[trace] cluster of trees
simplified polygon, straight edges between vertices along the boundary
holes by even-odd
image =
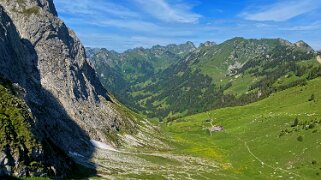
[[[145,108],[149,110],[148,117],[158,117],[161,119],[168,117],[169,114],[182,113],[185,115],[203,112],[207,110],[225,107],[243,105],[257,101],[266,98],[271,94],[295,86],[303,86],[307,84],[307,81],[321,76],[321,66],[307,65],[301,65],[294,60],[292,55],[290,60],[278,59],[271,61],[259,61],[264,64],[257,65],[259,67],[264,67],[262,71],[252,71],[252,76],[257,77],[263,77],[257,82],[249,86],[249,92],[252,93],[243,94],[237,97],[234,95],[224,94],[225,90],[233,85],[229,83],[222,87],[215,86],[215,84],[210,77],[203,75],[199,70],[193,71],[187,67],[175,67],[181,69],[184,73],[180,76],[175,75],[175,74],[163,76],[164,78],[158,84],[148,87],[147,91],[154,93],[161,92],[160,94],[147,100]],[[278,80],[287,75],[289,78],[294,75],[300,78],[285,84],[275,85]],[[167,106],[162,107],[162,105],[154,106],[152,103],[161,99],[165,99]],[[251,68],[246,72],[248,73],[257,66],[249,66]],[[176,118],[181,116],[178,115],[170,118]],[[252,61],[248,62],[253,65]],[[167,71],[170,72],[178,72],[176,71]],[[171,77],[173,78],[167,78],[164,77]]]
[[[157,84],[153,86],[148,87],[148,91],[158,95],[151,97],[153,98],[148,99],[146,103],[148,108],[152,108],[156,109],[148,114],[151,117],[158,117],[163,118],[167,117],[171,113],[182,113],[191,114],[205,111],[213,107],[213,104],[217,103],[218,98],[222,92],[222,90],[217,89],[214,85],[211,78],[202,74],[201,74],[199,70],[192,72],[192,70],[186,67],[184,71],[181,76],[176,75],[168,76],[172,78],[162,80]],[[167,106],[163,108],[161,104],[157,107],[153,107],[152,103],[159,100],[165,100]]]
[[[294,132],[298,132],[302,130],[312,130],[313,133],[316,133],[317,131],[316,127],[321,125],[321,120],[316,120],[318,119],[308,121],[304,121],[300,120],[297,116],[297,118],[295,118],[291,126],[291,128],[287,128],[287,129],[281,131],[279,135],[279,137],[281,137],[287,134],[290,134]],[[302,139],[303,141],[303,138],[299,138]],[[297,139],[300,141],[302,140]]]

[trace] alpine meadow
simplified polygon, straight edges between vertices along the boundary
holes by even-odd
[[[58,0],[0,0],[0,179],[149,179],[183,179],[228,179],[321,179],[321,23],[320,18],[321,2],[317,0],[264,0],[260,1],[244,0],[237,1],[183,0],[76,0],[72,1]]]

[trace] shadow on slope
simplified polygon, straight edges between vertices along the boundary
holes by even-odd
[[[87,133],[82,130],[72,119],[67,113],[59,101],[48,91],[41,86],[41,79],[39,71],[37,68],[38,62],[37,54],[31,42],[25,39],[21,40],[19,35],[10,17],[6,14],[0,5],[0,37],[0,50],[1,54],[0,59],[0,74],[14,83],[18,83],[24,90],[24,99],[31,110],[34,117],[34,121],[30,121],[31,131],[36,138],[38,142],[40,142],[44,149],[43,156],[41,160],[48,167],[53,167],[53,171],[48,175],[56,177],[62,177],[67,175],[74,177],[83,177],[87,175],[92,175],[96,174],[95,165],[90,162],[91,157],[94,152],[94,148],[90,142],[90,138]],[[85,167],[76,164],[81,164],[87,166]],[[1,147],[1,151],[4,151],[4,147]]]

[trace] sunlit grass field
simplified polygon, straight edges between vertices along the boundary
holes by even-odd
[[[321,78],[310,81],[306,86],[298,86],[272,95],[266,99],[246,106],[220,109],[191,116],[182,118],[163,126],[166,133],[175,146],[174,153],[200,157],[217,162],[220,168],[218,172],[208,172],[209,176],[215,177],[216,174],[225,174],[231,178],[238,178],[251,179],[255,178],[274,179],[312,179],[321,178],[321,89],[320,91]],[[224,127],[224,131],[210,133],[208,129],[213,125],[219,125]],[[296,117],[298,120],[297,124],[295,121]]]

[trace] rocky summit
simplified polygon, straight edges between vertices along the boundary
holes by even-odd
[[[24,109],[19,103],[15,105],[24,111],[30,108],[30,116],[24,116],[22,120],[29,135],[17,134],[15,128],[1,135],[0,175],[12,175],[19,176],[30,175],[32,164],[40,163],[43,168],[37,173],[55,176],[65,176],[68,169],[73,167],[72,162],[76,162],[90,167],[94,166],[88,162],[93,154],[98,142],[113,147],[119,146],[121,139],[116,135],[120,132],[125,133],[134,133],[135,125],[132,119],[125,116],[119,106],[112,99],[96,77],[94,70],[86,61],[85,50],[73,31],[67,28],[65,24],[59,19],[52,0],[0,0],[0,73],[2,78],[15,85],[23,92],[21,96],[16,96],[16,91],[10,93],[13,99],[17,99],[22,102]],[[11,136],[17,138],[30,138],[34,141],[28,145],[16,142]],[[5,110],[0,117],[2,122],[7,115]],[[3,86],[2,92],[9,91],[7,86]],[[14,118],[7,123],[14,123]],[[29,159],[21,158],[24,154]]]

